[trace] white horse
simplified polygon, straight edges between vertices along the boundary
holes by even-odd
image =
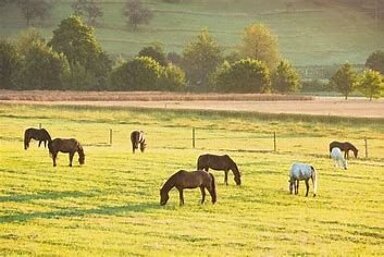
[[[347,161],[344,157],[340,148],[336,147],[333,147],[331,151],[331,158],[333,159],[335,166],[335,167],[339,167],[344,169],[347,170]]]
[[[295,190],[295,194],[298,194],[299,185],[299,181],[301,180],[305,180],[306,186],[306,196],[308,196],[309,188],[309,179],[313,180],[312,181],[313,187],[313,196],[316,196],[317,188],[317,173],[315,169],[312,165],[303,163],[294,163],[291,167],[289,175],[290,179],[289,181],[290,183],[289,189],[291,194],[293,193],[293,190]]]

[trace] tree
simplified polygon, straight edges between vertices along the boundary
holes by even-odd
[[[354,90],[355,86],[356,78],[356,74],[352,69],[350,64],[346,63],[340,67],[332,77],[330,80],[330,84],[333,88],[342,93],[346,100],[347,100],[350,93]]]
[[[99,60],[105,58],[100,55],[105,55],[95,37],[92,28],[84,24],[79,16],[71,16],[65,19],[60,23],[59,28],[53,31],[53,36],[49,44],[56,51],[64,55],[68,61],[71,73],[71,82],[73,86],[79,86],[79,79],[83,78],[82,83],[86,83],[84,79],[88,77],[90,72],[95,73],[95,68]]]
[[[270,89],[270,84],[271,84],[269,71],[266,65],[262,62],[258,60],[248,58],[229,64],[228,62],[224,62],[222,66],[215,74],[213,80],[213,86],[215,90],[220,91],[226,92],[249,93],[259,93],[268,92]]]
[[[159,89],[162,90],[177,91],[181,91],[185,89],[186,84],[186,80],[185,73],[181,68],[177,66],[172,64],[168,64],[167,66],[163,67],[161,75],[160,84]]]
[[[158,62],[149,57],[146,56],[142,57],[136,57],[131,61],[127,62],[120,66],[112,72],[111,77],[111,81],[114,88],[120,90],[134,91],[135,90],[145,91],[152,90],[158,90],[158,84],[161,74],[161,67]]]
[[[362,73],[357,82],[356,85],[360,92],[362,92],[365,96],[369,97],[370,101],[374,98],[380,98],[384,93],[384,76],[379,73],[378,71],[371,70],[367,70]]]
[[[157,45],[152,46],[146,47],[139,51],[138,56],[146,56],[150,57],[156,61],[162,66],[166,66],[167,65],[167,61],[165,55],[165,54],[161,46]]]
[[[242,58],[249,58],[259,60],[264,62],[271,71],[275,69],[279,61],[280,57],[277,41],[276,37],[272,33],[266,26],[259,24],[253,24],[245,28],[241,44],[239,48],[239,51]]]
[[[40,18],[40,20],[44,20],[50,16],[50,10],[52,9],[52,5],[46,0],[17,0],[17,4],[20,8],[23,15],[26,20],[27,24],[27,26],[31,26],[30,25],[31,20],[38,18]]]
[[[3,39],[0,39],[0,88],[6,88],[10,89],[15,87],[14,79],[15,79],[17,72],[20,68],[21,59],[17,51],[15,44]]]
[[[374,52],[367,58],[365,65],[368,69],[371,69],[379,72],[382,74],[384,74],[384,51],[378,50]]]
[[[125,7],[123,11],[124,16],[128,18],[127,22],[128,24],[133,26],[134,31],[136,31],[139,24],[149,24],[150,21],[153,17],[153,12],[142,4],[141,0],[127,0]]]
[[[98,24],[98,19],[102,17],[103,16],[103,12],[100,5],[100,2],[95,2],[95,0],[77,0],[71,4],[72,8],[75,12],[75,15],[82,16],[86,18],[86,21],[87,25],[92,26],[97,26]]]
[[[203,86],[207,85],[209,75],[215,71],[217,66],[222,63],[223,59],[223,53],[222,49],[215,40],[209,33],[206,29],[202,30],[195,40],[188,43],[183,51],[183,67],[186,72],[188,80],[193,84]]]
[[[300,87],[301,86],[300,81],[300,77],[297,71],[286,61],[281,61],[272,75],[272,88],[278,92],[284,93],[297,91]]]

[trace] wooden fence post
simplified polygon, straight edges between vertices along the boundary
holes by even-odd
[[[277,148],[276,143],[276,132],[273,132],[274,148],[274,152],[276,152]]]
[[[367,138],[364,138],[365,146],[365,158],[368,158],[368,145]]]
[[[112,147],[112,129],[110,129],[109,138],[109,142]]]
[[[40,122],[39,124],[39,129],[43,128],[42,127],[42,124]]]
[[[195,128],[192,128],[192,147],[195,148]]]

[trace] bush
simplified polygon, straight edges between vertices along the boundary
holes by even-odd
[[[261,93],[270,91],[271,84],[269,71],[267,67],[263,62],[256,60],[247,58],[249,59],[243,59],[232,64],[225,62],[222,66],[216,73],[213,77],[211,82],[213,86],[216,91],[228,92],[249,93]]]

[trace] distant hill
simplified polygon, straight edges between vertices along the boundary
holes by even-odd
[[[382,24],[370,14],[352,5],[341,2],[335,3],[331,1],[305,0],[184,0],[177,4],[171,4],[158,0],[142,1],[154,11],[154,18],[149,25],[140,27],[139,32],[133,32],[126,24],[122,12],[124,1],[101,0],[104,14],[102,25],[94,30],[105,51],[115,56],[120,55],[124,57],[135,55],[142,48],[154,42],[161,42],[167,52],[174,51],[180,53],[187,42],[195,37],[202,28],[207,28],[228,52],[240,43],[242,32],[245,27],[252,23],[264,23],[277,35],[282,54],[296,66],[341,64],[347,61],[359,64],[364,63],[369,54],[376,49],[384,49],[384,30]],[[19,10],[15,8],[4,10],[0,10],[0,37],[16,37],[20,31],[26,29],[25,22],[21,17]],[[72,13],[70,5],[71,1],[56,1],[51,19],[44,22],[41,28],[43,35],[49,38],[61,20]]]

